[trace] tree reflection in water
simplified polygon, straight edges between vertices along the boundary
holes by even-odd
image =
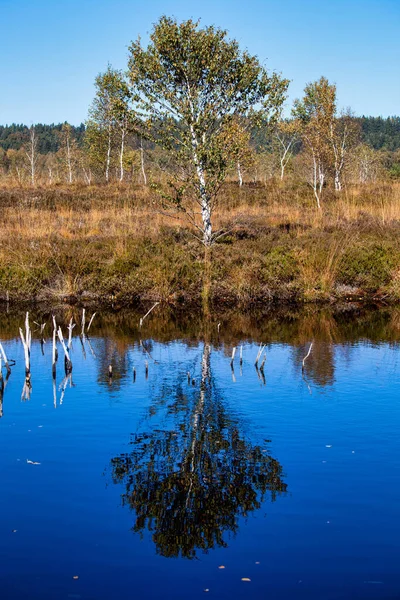
[[[273,502],[279,493],[285,492],[287,487],[282,478],[282,468],[278,461],[272,458],[267,450],[246,440],[241,432],[238,420],[228,414],[211,373],[210,361],[211,347],[206,342],[202,352],[200,386],[192,387],[186,383],[184,377],[168,395],[169,407],[168,413],[172,416],[173,428],[155,429],[148,433],[133,435],[131,451],[111,460],[113,482],[124,484],[123,504],[129,506],[135,513],[134,531],[141,533],[146,529],[150,531],[158,553],[164,556],[194,558],[198,550],[206,551],[219,546],[226,546],[225,534],[237,532],[240,518],[259,508],[267,492]]]

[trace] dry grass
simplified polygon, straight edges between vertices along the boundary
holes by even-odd
[[[173,302],[198,299],[201,293],[202,249],[190,234],[188,224],[161,214],[150,191],[138,186],[78,186],[37,189],[6,187],[0,188],[0,207],[2,218],[0,233],[0,297],[8,292],[13,298],[83,296],[118,299],[122,303],[131,303],[146,299]],[[381,184],[347,189],[341,195],[326,192],[322,211],[318,211],[306,186],[270,182],[267,187],[247,185],[240,189],[236,184],[227,184],[214,217],[214,229],[224,228],[227,232],[214,249],[214,298],[220,301],[247,304],[278,298],[288,300],[322,300],[366,294],[397,300],[400,296],[400,184]]]

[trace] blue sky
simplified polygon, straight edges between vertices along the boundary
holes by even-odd
[[[342,107],[350,106],[356,113],[387,116],[400,113],[400,0],[284,0],[204,0],[200,2],[176,0],[51,0],[0,0],[0,123],[22,122],[27,123],[68,121],[76,125],[85,119],[94,92],[93,83],[96,74],[106,68],[108,61],[116,68],[126,68],[128,43],[139,35],[145,40],[152,25],[163,14],[172,15],[180,19],[201,18],[203,24],[214,24],[225,28],[245,47],[266,63],[267,67],[278,71],[291,80],[289,101],[301,95],[305,84],[323,75],[337,84],[339,103]]]

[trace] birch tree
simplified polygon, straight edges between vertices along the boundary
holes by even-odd
[[[331,132],[336,112],[336,86],[330,84],[326,78],[322,77],[317,81],[309,84],[305,87],[303,100],[295,100],[293,114],[301,124],[301,137],[310,161],[310,177],[308,181],[313,190],[318,209],[321,209],[321,197],[330,161],[331,145]]]
[[[64,170],[65,168],[66,178],[67,182],[71,184],[74,178],[74,172],[77,161],[77,147],[76,140],[74,139],[71,125],[65,122],[62,126],[60,134],[61,154]]]
[[[360,125],[356,121],[350,110],[341,113],[339,118],[333,119],[330,126],[330,141],[333,155],[334,186],[336,191],[341,191],[343,186],[343,172],[353,149],[360,140]]]
[[[300,131],[299,122],[296,120],[282,120],[277,123],[273,133],[274,148],[279,158],[280,176],[281,181],[283,181],[286,168],[293,157],[293,152],[300,139]]]
[[[108,65],[107,70],[97,76],[95,82],[96,94],[89,111],[89,118],[87,124],[88,133],[87,138],[89,150],[96,162],[103,162],[105,181],[109,183],[113,152],[117,151],[118,155],[119,181],[124,180],[124,155],[126,143],[126,137],[129,131],[129,104],[130,94],[126,80],[122,72]]]
[[[275,73],[268,73],[256,57],[240,49],[237,41],[228,39],[226,31],[213,26],[200,28],[199,23],[190,20],[180,23],[164,15],[154,27],[147,47],[143,47],[140,38],[129,47],[129,74],[132,97],[132,117],[137,133],[167,150],[175,162],[168,193],[163,192],[163,202],[186,216],[197,231],[199,238],[206,248],[210,247],[219,235],[213,231],[212,217],[220,188],[235,160],[230,144],[232,139],[231,130],[237,119],[249,119],[258,124],[262,118],[267,119],[277,118],[289,83]]]

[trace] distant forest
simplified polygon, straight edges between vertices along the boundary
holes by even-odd
[[[386,118],[378,117],[355,117],[355,121],[360,122],[362,133],[362,142],[369,145],[376,150],[385,150],[393,152],[400,149],[400,117],[396,116]],[[62,123],[46,125],[38,123],[35,127],[38,143],[38,153],[45,154],[57,152],[60,148],[61,144],[61,135]],[[18,150],[29,141],[29,130],[28,126],[21,124],[12,124],[4,126],[0,125],[0,148],[6,151],[10,149],[14,150]],[[85,126],[83,123],[78,126],[71,126],[71,132],[78,145],[81,146],[84,138]]]
[[[61,144],[61,137],[62,123],[46,125],[44,124],[35,124],[35,130],[38,144],[37,149],[40,154],[56,153],[60,148]],[[0,125],[0,148],[6,150],[19,150],[25,144],[29,142],[29,130],[28,126],[21,124],[13,124],[4,126]],[[83,123],[78,126],[71,126],[71,134],[80,146],[83,141],[85,130],[85,126]]]

